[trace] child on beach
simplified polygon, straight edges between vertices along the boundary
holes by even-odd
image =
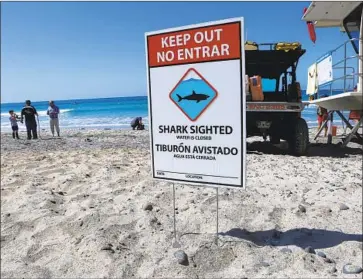
[[[17,120],[18,120],[18,116],[15,114],[13,110],[10,110],[9,112],[10,116],[9,119],[11,124],[12,130],[12,135],[15,140],[15,138],[19,139],[18,130],[19,130]]]

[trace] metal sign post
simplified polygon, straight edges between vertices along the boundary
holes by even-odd
[[[176,184],[172,183],[173,189],[173,218],[174,222],[173,220],[174,226],[174,238],[173,247],[176,248],[180,248],[181,246],[177,239],[176,224],[176,212],[175,214],[176,209],[175,194],[175,185]]]
[[[219,197],[218,186],[216,189],[216,200],[217,206],[216,215],[217,213],[216,220],[216,244],[218,247],[218,242],[219,226]]]

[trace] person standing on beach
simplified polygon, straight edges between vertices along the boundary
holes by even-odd
[[[31,101],[30,100],[26,100],[25,106],[23,108],[21,112],[21,123],[23,123],[24,117],[25,115],[25,123],[27,131],[27,139],[30,140],[33,135],[33,139],[37,139],[38,138],[37,131],[37,125],[35,116],[39,116],[34,106],[31,105]]]
[[[59,110],[58,106],[55,105],[54,102],[53,100],[49,101],[49,106],[47,111],[47,115],[49,115],[50,119],[50,128],[53,136],[54,138],[54,129],[55,127],[58,137],[60,137],[59,118],[58,119]]]
[[[9,119],[11,124],[12,130],[12,134],[14,140],[16,138],[19,139],[18,131],[19,129],[17,121],[18,117],[14,112],[15,111],[11,110],[9,112],[10,116]]]
[[[327,120],[328,115],[328,111],[325,108],[318,106],[317,110],[318,124],[318,130],[320,129],[324,121]],[[327,130],[328,128],[326,124],[324,131],[324,137],[328,136],[327,135]]]

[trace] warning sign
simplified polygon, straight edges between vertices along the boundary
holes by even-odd
[[[218,186],[244,187],[245,181],[245,118],[244,67],[243,19],[239,18],[146,33],[146,47],[147,57],[150,131],[151,139],[152,170],[153,178],[192,184],[202,184]]]

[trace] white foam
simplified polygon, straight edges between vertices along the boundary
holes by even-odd
[[[91,117],[87,118],[72,116],[67,117],[62,115],[60,118],[60,124],[59,122],[61,128],[76,128],[99,127],[129,127],[131,122],[134,117]],[[49,119],[47,115],[39,117],[39,125],[41,129],[49,129]],[[1,129],[5,131],[11,130],[10,123],[7,119],[2,118],[1,125]],[[25,130],[25,124],[18,123],[20,131]],[[148,127],[148,117],[143,117],[143,123]]]
[[[47,110],[40,110],[42,111],[37,111],[39,116],[47,116]],[[73,109],[60,109],[60,114],[69,112],[75,110]],[[9,116],[9,113],[8,112],[3,112],[5,113],[1,113],[2,118],[3,117],[5,117]],[[14,113],[18,115],[19,117],[21,113],[22,112],[16,112]]]

